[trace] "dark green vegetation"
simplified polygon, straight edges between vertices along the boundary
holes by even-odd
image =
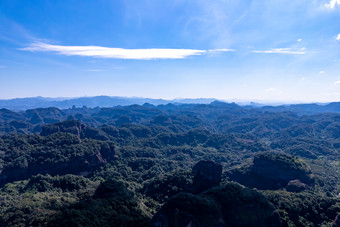
[[[340,210],[339,198],[340,188],[340,114],[323,112],[318,106],[319,114],[301,115],[303,108],[296,112],[283,111],[279,108],[263,107],[241,107],[235,104],[215,102],[208,105],[176,105],[172,104],[156,106],[149,104],[109,108],[74,108],[61,110],[56,108],[44,108],[15,112],[5,109],[0,109],[0,226],[145,226],[176,222],[186,226],[191,222],[191,226],[277,226],[279,221],[284,226],[330,226]],[[213,160],[217,165],[212,162],[201,162],[194,167],[200,160]],[[306,114],[311,109],[305,108]]]
[[[165,226],[187,226],[190,222],[193,227],[194,226],[210,227],[215,226],[233,226],[237,227],[246,226],[280,226],[280,218],[274,206],[260,193],[254,190],[248,188],[244,188],[237,184],[233,183],[229,183],[222,186],[212,188],[198,195],[194,195],[185,193],[180,193],[169,199],[153,219],[153,226],[158,226],[160,222]]]
[[[253,188],[254,187],[260,189],[269,189],[273,190],[282,188],[286,186],[293,179],[298,179],[300,183],[304,183],[306,185],[312,185],[314,180],[311,175],[311,171],[309,167],[302,159],[289,155],[282,153],[260,153],[255,155],[253,161],[251,165],[246,165],[239,168],[233,169],[226,173],[230,179],[241,183],[246,186]]]

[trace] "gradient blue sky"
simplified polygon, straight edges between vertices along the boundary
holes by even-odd
[[[133,96],[155,98],[215,98],[231,101],[235,100],[305,102],[319,102],[340,101],[340,0],[214,0],[137,0],[95,0],[0,0],[0,99],[41,96],[50,97],[71,97],[105,95],[114,96]]]

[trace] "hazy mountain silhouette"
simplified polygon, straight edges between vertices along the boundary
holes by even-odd
[[[140,104],[149,103],[155,105],[165,104],[170,103],[198,103],[207,104],[216,100],[217,99],[206,99],[202,98],[194,99],[177,99],[171,100],[157,99],[134,97],[120,97],[116,96],[112,97],[108,96],[96,96],[94,97],[66,98],[52,98],[38,97],[24,98],[20,98],[5,100],[0,100],[0,108],[3,108],[15,110],[23,110],[37,108],[53,107],[62,108],[71,108],[72,106],[79,107],[87,106],[88,107],[102,107],[123,106],[135,104]]]

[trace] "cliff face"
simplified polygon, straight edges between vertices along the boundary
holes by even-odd
[[[268,153],[262,153],[255,156],[253,162],[250,166],[244,166],[240,168],[229,171],[226,174],[230,179],[238,182],[248,187],[260,189],[273,189],[273,190],[285,188],[289,182],[293,180],[297,180],[305,185],[306,189],[308,186],[313,184],[313,180],[310,176],[311,172],[309,166],[300,159],[296,157],[284,154],[278,153],[266,152]]]
[[[199,193],[212,187],[219,185],[221,181],[222,167],[222,165],[218,164],[213,161],[207,161],[201,160],[203,161],[200,161],[193,167],[192,172],[194,176],[193,183],[193,192],[195,193]]]
[[[296,157],[284,154],[268,153],[264,153],[254,157],[252,172],[258,175],[263,176],[273,181],[277,181],[278,183],[282,183],[284,187],[290,180],[299,179],[303,182],[309,183],[310,179],[309,180],[310,169],[302,160]]]
[[[293,180],[289,181],[286,187],[286,190],[289,192],[300,192],[305,190],[309,190],[311,188],[306,184],[303,183],[299,180]]]
[[[101,130],[94,128],[89,127],[77,120],[67,120],[69,121],[64,121],[59,123],[44,125],[40,134],[40,135],[45,136],[60,132],[65,132],[73,134],[78,136],[79,139],[88,138],[102,140],[108,140],[107,136]]]
[[[194,227],[222,227],[226,226],[243,227],[249,226],[258,227],[277,227],[281,226],[280,218],[275,208],[263,195],[253,189],[244,188],[238,184],[230,183],[226,185],[212,188],[199,195],[194,195],[185,193],[181,193],[171,198],[167,202],[153,218],[151,226],[158,227],[185,227],[189,226]]]
[[[83,136],[83,131],[86,126],[79,121],[75,120],[68,120],[70,121],[66,121],[58,123],[45,125],[42,128],[40,135],[45,136],[52,135],[50,134],[61,132],[65,132],[77,135],[80,139],[81,136]]]
[[[119,158],[116,154],[115,145],[111,142],[107,142],[91,140],[81,141],[76,136],[66,133],[59,133],[44,137],[35,136],[31,138],[27,141],[23,141],[23,149],[17,154],[12,155],[10,152],[6,153],[5,159],[9,160],[9,161],[0,172],[0,185],[3,185],[9,182],[26,179],[33,175],[40,174],[60,175],[67,174],[75,174],[86,175],[101,166],[112,160]],[[19,151],[11,151],[15,153]]]
[[[332,227],[340,227],[340,212],[336,217],[332,225]]]
[[[200,161],[192,168],[193,181],[192,188],[188,191],[180,193],[170,198],[153,218],[151,226],[156,227],[228,227],[226,226],[243,227],[249,226],[258,227],[277,227],[281,226],[280,218],[276,209],[261,193],[251,189],[245,188],[238,184],[232,183],[220,186],[222,170],[222,166],[212,161]]]

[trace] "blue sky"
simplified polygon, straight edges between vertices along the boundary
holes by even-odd
[[[340,0],[263,0],[259,1],[213,0],[140,0],[136,1],[80,0],[0,0],[0,99],[41,96],[50,97],[73,97],[102,95],[117,96],[132,96],[169,99],[178,98],[216,98],[229,101],[310,102],[321,102],[340,101]]]

